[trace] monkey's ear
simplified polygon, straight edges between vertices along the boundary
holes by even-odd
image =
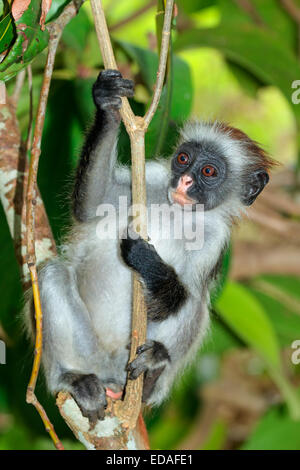
[[[247,206],[250,206],[265,187],[269,180],[269,175],[264,169],[260,169],[255,171],[255,172],[251,174],[250,178],[247,178],[247,182],[245,186],[242,198],[242,202]]]

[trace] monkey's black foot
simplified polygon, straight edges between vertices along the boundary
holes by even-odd
[[[121,105],[121,97],[132,97],[134,94],[134,84],[133,80],[123,79],[120,71],[108,69],[101,72],[93,86],[93,98],[96,105],[101,109],[105,109],[109,108],[120,109]]]
[[[161,369],[160,374],[163,369],[162,369],[170,359],[168,352],[164,345],[160,342],[149,340],[144,344],[138,347],[136,351],[138,356],[127,366],[128,376],[129,379],[134,380],[138,378],[141,373],[155,369]]]
[[[150,244],[139,236],[136,232],[128,229],[126,235],[127,238],[122,239],[120,244],[121,254],[124,261],[128,266],[134,269],[138,272],[143,275],[147,270],[147,266],[151,264],[153,268],[153,263],[161,263],[161,259],[157,253],[153,245]]]
[[[66,388],[71,394],[78,405],[82,413],[82,415],[88,418],[92,428],[94,427],[98,419],[103,420],[105,416],[105,408],[107,404],[106,399],[106,394],[105,389],[98,378],[93,374],[82,375],[78,373],[68,372],[63,375],[63,381],[67,386]]]

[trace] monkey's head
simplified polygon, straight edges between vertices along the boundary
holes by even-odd
[[[233,201],[240,206],[248,206],[252,204],[268,182],[269,178],[268,171],[273,162],[262,149],[243,132],[226,124],[217,122],[213,123],[191,122],[186,125],[182,131],[179,146],[172,157],[171,164],[172,175],[170,184],[169,195],[170,200],[183,206],[187,204],[204,204],[204,210],[211,210],[228,201]]]

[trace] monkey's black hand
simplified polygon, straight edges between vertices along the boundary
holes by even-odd
[[[92,90],[94,102],[97,107],[103,110],[110,108],[120,109],[121,105],[121,97],[132,97],[134,94],[134,84],[133,80],[123,79],[120,71],[108,69],[101,72],[93,86],[93,90]]]
[[[155,265],[163,263],[160,257],[153,246],[144,240],[136,233],[128,229],[126,235],[127,238],[122,239],[120,246],[121,250],[121,254],[124,261],[129,267],[137,271],[141,276],[146,276],[149,265],[157,264]]]
[[[187,293],[184,287],[181,283],[174,269],[165,263],[159,255],[153,245],[150,244],[133,232],[128,230],[126,238],[122,240],[120,245],[122,258],[127,265],[139,273],[145,284],[148,319],[154,321],[161,321],[165,319],[170,315],[176,313],[183,304],[187,297]]]
[[[167,350],[163,344],[156,341],[148,340],[146,343],[138,347],[136,352],[138,357],[135,359],[127,366],[128,376],[129,379],[134,380],[138,378],[141,373],[155,369],[159,369],[164,368],[167,362],[170,362],[170,358]]]

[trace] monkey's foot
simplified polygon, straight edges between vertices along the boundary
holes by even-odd
[[[167,361],[171,361],[167,350],[163,344],[159,342],[150,340],[144,344],[138,347],[136,352],[138,356],[127,366],[128,376],[129,379],[134,380],[138,378],[140,374],[144,373],[144,372],[156,369],[161,368],[165,365]]]
[[[103,420],[105,416],[105,408],[107,404],[105,389],[95,374],[88,374],[86,375],[78,373],[68,372],[64,374],[63,381],[68,385],[66,388],[71,394],[81,410],[83,416],[88,417],[91,427],[94,427],[98,419]]]

